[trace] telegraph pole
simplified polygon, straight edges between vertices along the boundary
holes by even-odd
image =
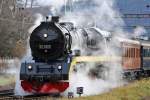
[[[65,12],[64,12],[66,16],[67,8],[67,0],[64,0]]]
[[[33,5],[34,0],[31,0],[31,6],[30,6],[32,9]]]
[[[24,10],[26,8],[28,4],[28,0],[25,0]]]
[[[73,10],[73,0],[68,0],[68,6],[71,13]]]
[[[1,15],[3,7],[3,4],[4,0],[2,0],[0,6],[0,15]]]
[[[21,36],[24,34],[22,34],[24,31],[25,18],[25,16],[24,12],[27,7],[28,3],[28,0],[25,0],[25,3],[21,10],[22,21],[21,25],[21,29],[19,33],[20,33],[20,39],[21,41],[22,37],[24,38],[24,36]]]

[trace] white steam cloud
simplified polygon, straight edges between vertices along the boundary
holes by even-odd
[[[120,13],[116,10],[115,5],[115,1],[113,0],[77,0],[79,1],[83,1],[88,4],[92,4],[95,5],[91,7],[87,5],[86,10],[84,7],[76,10],[70,13],[66,13],[66,15],[62,17],[61,21],[69,21],[73,22],[76,26],[77,27],[87,28],[90,27],[97,27],[106,31],[104,31],[99,32],[102,34],[101,32],[105,32],[103,33],[105,34],[109,33],[107,31],[113,31],[113,37],[110,44],[105,41],[102,43],[99,42],[99,47],[103,48],[103,50],[100,49],[99,52],[89,51],[80,44],[85,43],[81,41],[85,38],[79,35],[78,39],[72,41],[77,44],[73,48],[81,50],[81,55],[88,54],[102,56],[100,55],[113,56],[120,56],[121,52],[114,47],[120,46],[119,41],[115,41],[117,36],[122,36],[126,37],[123,31],[120,26],[123,26],[124,22],[120,17],[119,19]],[[108,91],[112,88],[119,86],[123,84],[122,75],[122,68],[121,63],[117,62],[112,62],[114,63],[102,63],[102,64],[104,68],[102,71],[98,71],[98,75],[101,75],[105,77],[105,79],[101,78],[94,78],[94,79],[89,76],[90,71],[97,68],[97,65],[88,63],[81,66],[82,65],[76,65],[77,72],[73,72],[71,75],[70,83],[70,87],[68,89],[65,94],[67,94],[67,92],[73,92],[77,97],[76,92],[76,88],[79,87],[84,87],[84,96],[89,95],[93,95]],[[94,31],[93,33],[93,37],[95,35]],[[118,17],[118,19],[115,18]],[[95,72],[97,72],[96,69]]]
[[[144,35],[148,32],[144,29],[145,28],[141,26],[137,26],[134,30],[134,34],[133,35],[134,37],[138,37],[142,35]]]
[[[52,6],[58,9],[60,9],[64,4],[65,6],[65,0],[37,0],[38,4],[40,4],[42,6]]]

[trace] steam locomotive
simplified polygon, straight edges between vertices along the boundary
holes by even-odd
[[[20,75],[21,85],[24,90],[28,92],[35,93],[58,93],[62,92],[68,88],[69,84],[68,79],[68,75],[70,67],[72,55],[71,57],[71,36],[68,29],[62,26],[66,23],[58,23],[59,19],[59,17],[52,17],[52,20],[50,21],[42,22],[32,33],[30,37],[30,46],[34,62],[23,62],[21,65]]]
[[[55,16],[56,17],[52,17],[51,21],[40,22],[42,23],[31,33],[30,40],[30,46],[33,59],[34,62],[22,62],[20,72],[21,87],[26,91],[32,93],[60,93],[65,91],[69,86],[69,73],[72,60],[74,56],[72,52],[72,47],[70,47],[74,45],[77,44],[72,42],[81,42],[80,47],[86,48],[85,49],[87,54],[84,55],[89,56],[94,56],[90,53],[94,52],[103,53],[103,49],[106,44],[106,42],[110,42],[111,44],[111,37],[109,32],[105,32],[98,29],[99,28],[91,27],[87,28],[77,29],[74,27],[73,23],[67,22],[59,22],[59,17]],[[125,40],[121,39],[120,43],[120,47],[116,47],[122,52],[121,61],[123,72],[125,76],[134,77],[138,77],[144,75],[150,75],[150,58],[149,60],[150,54],[150,43],[149,41],[139,40]],[[97,70],[91,74],[98,76],[97,74],[99,70],[95,69]],[[80,55],[80,54],[79,50],[77,50],[75,55]],[[82,40],[78,40],[81,36]],[[76,35],[78,36],[76,39]],[[100,58],[95,58],[98,59]]]
[[[69,81],[68,83],[69,77],[69,72],[72,59],[73,55],[71,48],[72,44],[73,45],[77,43],[72,43],[73,38],[74,38],[75,42],[79,42],[80,40],[77,40],[81,37],[85,37],[81,39],[82,40],[81,45],[89,51],[89,52],[95,50],[95,51],[99,50],[97,43],[99,42],[103,43],[104,39],[100,33],[98,29],[94,28],[80,29],[76,29],[73,24],[74,23],[68,22],[59,22],[59,17],[55,16],[53,16],[50,21],[46,21],[41,23],[31,34],[30,39],[30,46],[33,59],[34,62],[28,62],[26,61],[21,64],[20,75],[21,85],[24,90],[31,93],[60,93],[66,90],[69,86]],[[80,51],[76,49],[75,53],[77,53],[74,55],[80,55]],[[95,35],[91,34],[95,33]]]
[[[81,39],[82,40],[81,45],[89,51],[98,51],[99,49],[97,45],[98,42],[104,43],[104,38],[99,30],[95,28],[80,29],[76,29],[73,24],[74,23],[68,22],[59,22],[59,17],[55,16],[53,16],[50,21],[46,21],[41,23],[31,34],[30,39],[30,46],[33,59],[34,62],[22,62],[20,72],[21,87],[26,91],[30,93],[60,93],[66,90],[69,86],[69,73],[73,55],[76,55],[76,56],[80,55],[80,50],[76,50],[74,54],[72,53],[71,46],[77,43],[72,43],[73,38],[75,41],[73,42],[79,42],[80,40],[77,40],[81,37],[85,37]],[[92,55],[90,54],[85,54],[88,55]],[[95,33],[95,35],[91,34]]]

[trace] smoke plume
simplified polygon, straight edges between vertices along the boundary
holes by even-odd
[[[120,46],[119,40],[118,42],[115,38],[119,36],[123,37],[127,37],[126,36],[120,26],[123,26],[124,24],[123,20],[121,19],[120,14],[115,7],[115,1],[113,0],[78,0],[78,1],[73,2],[78,4],[77,6],[81,4],[79,3],[85,4],[84,6],[80,6],[72,12],[69,12],[65,14],[66,15],[62,17],[62,21],[70,21],[74,23],[76,27],[84,28],[95,27],[99,28],[101,35],[102,33],[106,34],[108,33],[107,31],[111,31],[111,35],[114,37],[111,37],[111,42],[107,42],[105,38],[102,43],[98,43],[99,48],[103,48],[96,52],[95,52],[91,50],[87,50],[87,48],[84,48],[83,43],[85,43],[83,39],[84,37],[79,34],[77,38],[72,41],[76,45],[71,48],[73,49],[77,49],[81,50],[81,55],[89,54],[92,56],[96,55],[101,56],[109,56],[109,57],[113,56],[117,56],[121,57],[121,52],[115,47]],[[71,74],[70,85],[69,89],[67,90],[65,94],[67,94],[67,92],[73,92],[77,97],[76,92],[76,88],[79,87],[84,87],[84,96],[89,95],[93,95],[101,93],[106,92],[112,88],[119,86],[123,84],[122,75],[122,67],[120,62],[105,63],[99,62],[103,67],[103,69],[99,68],[98,65],[91,63],[82,63],[75,66],[76,72],[72,72]],[[90,74],[91,73],[96,73],[96,77],[93,78]],[[93,32],[93,36],[97,34]],[[118,19],[115,18],[118,17]],[[106,31],[102,31],[103,30],[104,30]],[[102,77],[97,77],[100,76]]]

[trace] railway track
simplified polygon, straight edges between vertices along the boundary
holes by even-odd
[[[0,100],[57,100],[60,96],[61,95],[48,94],[40,95],[42,94],[37,94],[25,96],[18,96],[14,94],[14,89],[9,89],[11,90],[6,90],[0,91]],[[53,99],[50,99],[51,98]]]
[[[14,94],[14,89],[9,89],[11,90],[6,90],[0,91],[0,96],[13,96]]]

